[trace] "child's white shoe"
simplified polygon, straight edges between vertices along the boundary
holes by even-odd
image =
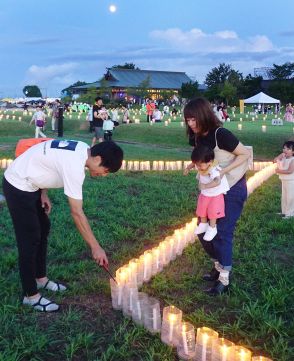
[[[208,226],[204,236],[203,239],[206,241],[210,241],[216,236],[217,232],[217,228],[216,226],[214,227]]]
[[[208,223],[204,223],[200,222],[195,231],[195,235],[202,234],[200,233],[205,233],[207,230],[209,225]]]

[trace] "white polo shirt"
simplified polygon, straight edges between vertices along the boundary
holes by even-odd
[[[82,199],[82,188],[85,177],[85,164],[88,157],[88,152],[89,146],[83,142],[71,140],[50,140],[33,146],[27,150],[12,162],[5,172],[4,175],[7,181],[16,188],[23,191],[33,192],[39,189],[64,188],[64,194],[75,199]]]

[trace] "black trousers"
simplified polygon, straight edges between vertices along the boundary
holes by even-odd
[[[47,238],[50,230],[50,221],[41,205],[41,191],[31,192],[22,191],[14,187],[3,177],[3,190],[7,203],[8,208],[12,219],[18,248],[19,272],[24,296],[32,296],[38,293],[36,281],[36,278],[46,277]]]

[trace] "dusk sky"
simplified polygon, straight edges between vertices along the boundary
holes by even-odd
[[[203,83],[206,75],[212,68],[223,62],[230,64],[245,75],[253,74],[254,68],[294,61],[294,0],[205,0],[201,1],[197,0],[119,0],[115,1],[101,0],[49,0],[45,1],[29,0],[0,0],[0,98],[8,96],[23,96],[22,90],[25,85],[39,85],[44,96],[59,96],[61,90],[79,80],[89,82],[97,81],[105,72],[106,67],[127,62],[132,62],[141,69],[156,70],[183,71],[194,80]],[[111,4],[116,5],[117,10],[114,14],[108,10]]]

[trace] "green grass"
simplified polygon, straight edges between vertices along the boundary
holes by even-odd
[[[69,288],[66,294],[57,296],[48,294],[61,304],[61,312],[47,315],[36,313],[20,305],[20,287],[17,266],[17,254],[12,225],[6,205],[0,204],[1,225],[0,250],[0,361],[62,360],[117,361],[124,360],[177,361],[176,351],[161,343],[159,336],[153,336],[123,317],[121,312],[112,310],[107,275],[91,260],[89,251],[77,232],[70,215],[66,198],[61,190],[53,190],[49,192],[53,203],[51,218],[52,230],[49,241],[48,269],[50,277],[66,283]],[[214,299],[207,296],[201,291],[206,287],[200,276],[212,265],[197,242],[187,248],[182,256],[172,263],[146,285],[143,290],[159,299],[162,305],[173,304],[182,309],[186,320],[190,321],[197,327],[205,325],[213,328],[230,340],[251,348],[254,353],[270,356],[276,361],[294,361],[293,262],[294,251],[293,236],[294,228],[293,221],[280,219],[276,214],[280,209],[280,181],[274,176],[250,196],[238,225],[235,238],[233,284],[231,294]],[[166,236],[192,218],[197,194],[194,174],[184,177],[178,172],[121,172],[101,179],[86,178],[84,189],[84,207],[93,231],[109,255],[111,272],[126,263],[130,258],[139,256],[145,250],[156,245]],[[120,126],[115,132],[115,138],[125,141],[136,139],[139,144],[122,144],[128,159],[188,159],[189,151],[180,123],[176,123],[167,128],[161,124]],[[292,135],[292,127],[288,124],[283,128],[275,128],[265,133],[258,132],[260,124],[243,122],[244,130],[238,134],[260,151],[260,158],[272,159],[281,149],[281,140]],[[0,123],[0,158],[13,154],[14,143],[24,134],[29,137],[34,130],[24,126],[22,134],[13,131],[20,123],[2,127],[6,120]],[[66,123],[65,136],[90,141],[90,135],[85,131],[79,131],[79,125],[72,120]],[[237,129],[237,122],[232,122],[225,126]]]

